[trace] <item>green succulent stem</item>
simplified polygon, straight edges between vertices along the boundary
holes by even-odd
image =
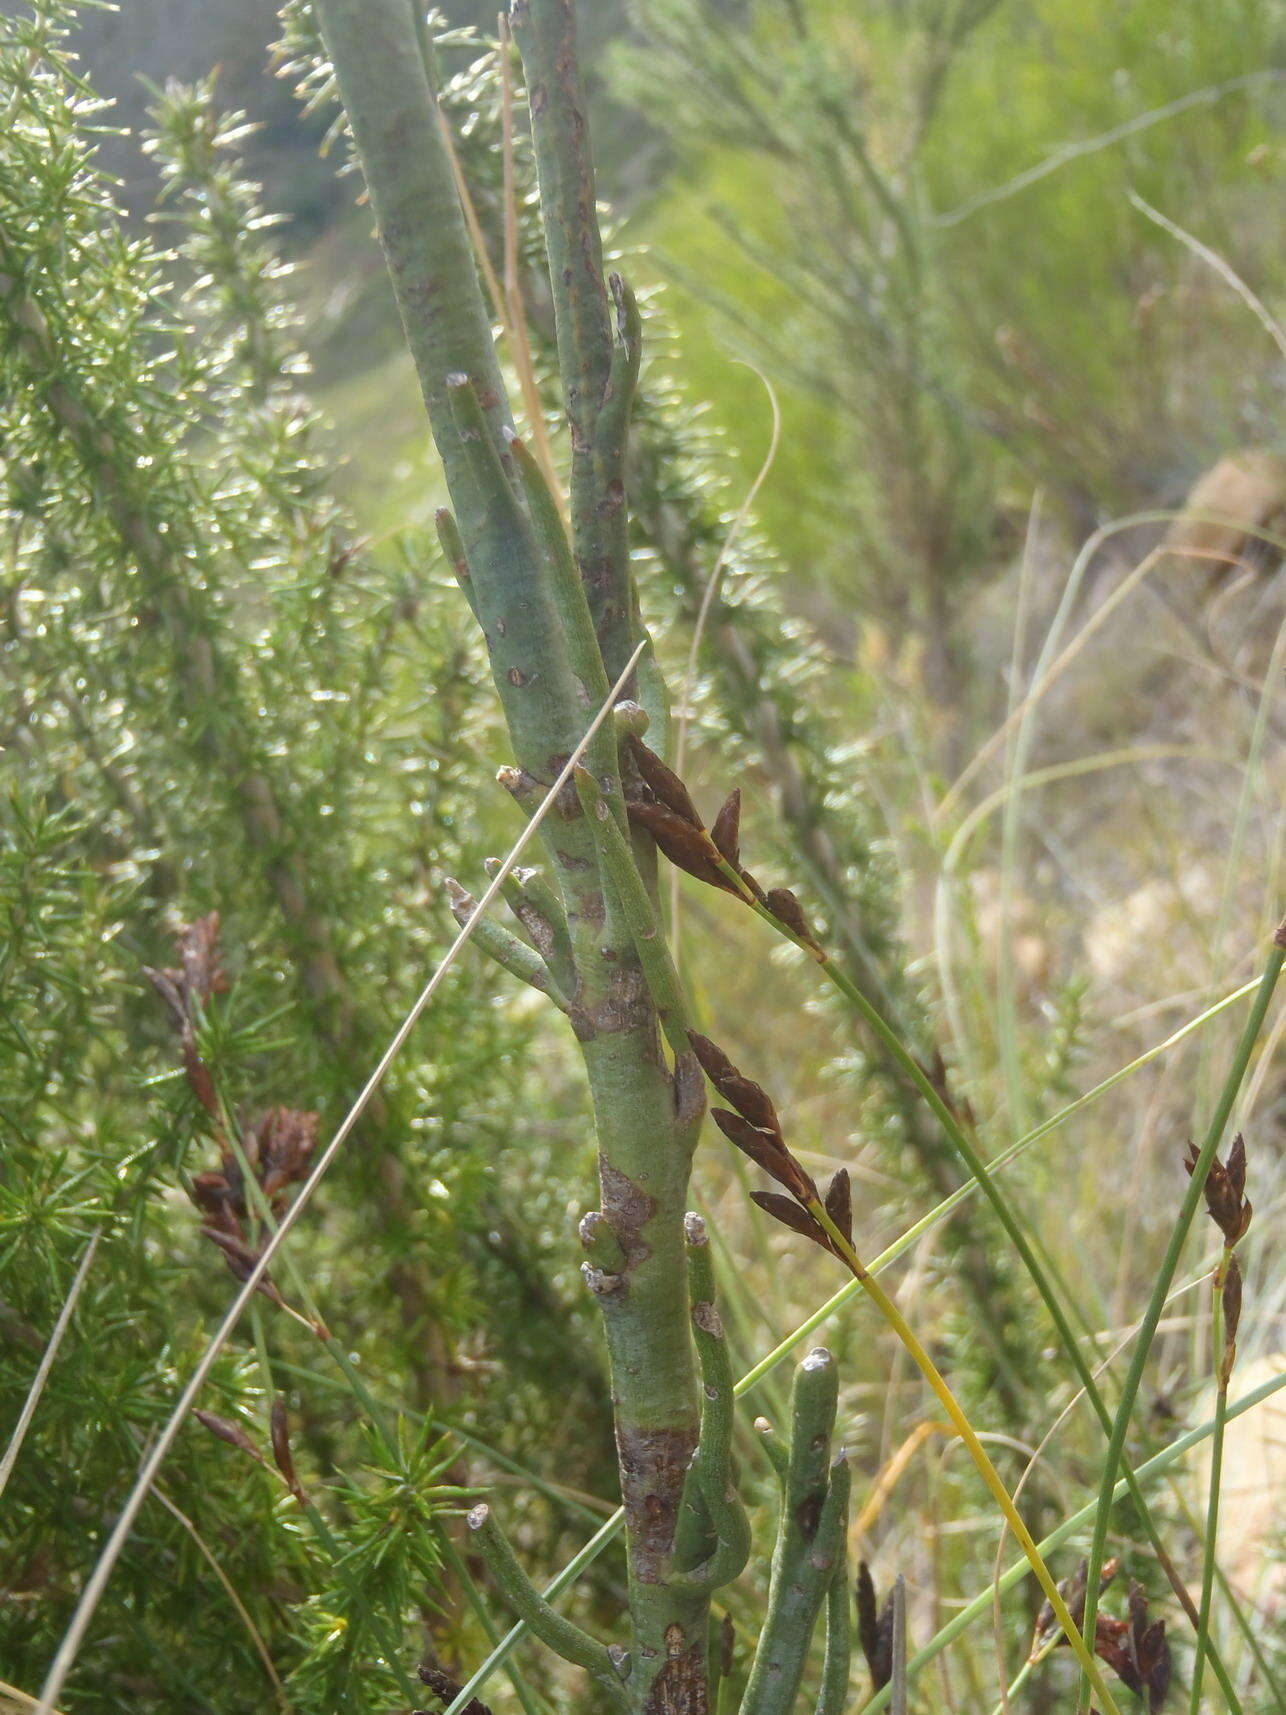
[[[638,361],[638,322],[626,315],[615,339],[604,266],[584,90],[577,51],[574,0],[514,0],[510,24],[524,64],[553,300],[558,357],[571,437],[571,513],[576,565],[586,593],[609,674],[621,670],[635,642],[636,606],[630,579],[624,466],[630,407]]]
[[[737,1490],[737,1472],[733,1449],[735,1380],[725,1332],[716,1303],[713,1261],[704,1221],[692,1212],[685,1219],[692,1330],[701,1373],[702,1395],[700,1438],[687,1479],[676,1534],[676,1561],[681,1568],[677,1580],[693,1588],[712,1592],[738,1578],[748,1561],[751,1544],[750,1522]],[[699,1544],[700,1560],[684,1570],[684,1551],[694,1542]]]
[[[468,1524],[491,1576],[509,1604],[534,1634],[561,1658],[585,1670],[608,1699],[612,1707],[624,1711],[629,1707],[623,1687],[624,1675],[618,1662],[602,1643],[554,1609],[531,1583],[489,1506],[482,1504],[469,1511]]]
[[[563,902],[537,869],[524,868],[510,871],[502,880],[502,894],[512,913],[524,930],[561,989],[568,992],[575,985],[575,961]],[[488,875],[493,877],[500,869],[500,859],[487,859],[485,865]]]
[[[663,1030],[676,1056],[691,1060],[687,1006],[661,927],[634,855],[593,776],[586,768],[576,770],[576,785],[605,870],[611,878]]]
[[[821,1687],[815,1715],[844,1715],[848,1704],[852,1656],[852,1607],[848,1576],[847,1537],[844,1532],[840,1539],[838,1560],[827,1592],[826,1603],[826,1638]]]
[[[528,986],[544,994],[564,1013],[570,1015],[570,1003],[537,951],[492,917],[484,916],[475,927],[473,937],[479,949],[503,969]],[[459,925],[463,926],[476,908],[476,899],[449,878],[446,884],[452,913]]]
[[[829,1352],[819,1347],[797,1367],[791,1401],[792,1417],[788,1461],[781,1486],[781,1503],[766,1612],[741,1707],[741,1715],[790,1715],[798,1698],[816,1622],[842,1561],[850,1485],[847,1462],[843,1455],[832,1463],[831,1447],[838,1397],[838,1370]]]
[[[554,779],[589,723],[601,666],[620,677],[634,648],[623,486],[614,484],[613,454],[594,430],[613,371],[613,336],[601,269],[570,9],[543,1],[514,21],[527,61],[564,357],[564,383],[573,444],[573,543],[582,592],[573,591],[542,493],[525,480],[466,227],[411,6],[406,0],[317,0],[317,14],[351,128],[406,334],[444,469],[457,531],[446,530],[448,559],[464,569],[511,739],[517,770],[506,777],[521,800]],[[683,1225],[692,1157],[704,1109],[703,1086],[690,1055],[666,1064],[650,985],[626,918],[627,874],[612,872],[577,796],[568,791],[542,830],[565,915],[568,974],[562,981],[587,1073],[599,1149],[600,1215],[622,1253],[619,1268],[589,1270],[608,1345],[626,1537],[633,1667],[623,1695],[633,1715],[700,1708],[704,1698],[709,1598],[676,1583],[673,1550],[684,1481],[699,1434],[700,1404],[690,1327]],[[590,757],[598,787],[614,806],[621,798],[615,742]],[[576,628],[587,601],[601,648],[596,672]],[[569,287],[558,244],[577,246]],[[623,442],[625,418],[617,414],[610,432]],[[532,70],[549,53],[548,76]]]

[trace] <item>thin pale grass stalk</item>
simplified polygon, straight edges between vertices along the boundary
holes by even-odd
[[[1059,145],[1033,166],[999,185],[978,193],[950,211],[931,217],[932,225],[951,227],[967,219],[980,210],[1008,199],[1072,163],[1101,152],[1128,138],[1201,105],[1208,105],[1265,81],[1280,79],[1283,74],[1275,69],[1264,69],[1191,92],[1159,107],[1147,111],[1092,137]]]
[[[508,77],[508,19],[502,15],[500,59],[505,120],[504,186],[505,207],[505,284],[503,288],[490,258],[482,225],[471,196],[448,118],[440,103],[434,103],[438,124],[472,248],[494,314],[503,331],[519,383],[535,455],[561,513],[566,513],[566,501],[557,475],[532,364],[530,346],[520,285],[512,292],[510,285],[510,201],[513,189],[511,100]]]
[[[4,1699],[20,1715],[26,1715],[26,1711],[34,1711],[37,1707],[37,1698],[19,1688],[0,1679],[0,1699]],[[51,1715],[61,1715],[60,1711],[53,1711]],[[2,1715],[9,1715],[7,1708]]]
[[[330,1335],[313,1296],[292,1261],[287,1258],[287,1278],[304,1305],[327,1352],[336,1362],[348,1394],[357,1404],[381,1446],[385,1458],[392,1462],[397,1459],[397,1447],[387,1414],[378,1403],[342,1343]],[[497,1638],[477,1583],[445,1531],[436,1531],[437,1540],[489,1642],[494,1645]],[[249,1193],[265,1229],[274,1234],[277,1223],[267,1200],[238,1144],[234,1145]],[[544,1715],[533,1692],[513,1664],[506,1664],[506,1672],[526,1715]],[[266,1349],[256,1322],[261,1365],[267,1376],[271,1395],[277,1392],[272,1383]]]
[[[1199,1619],[1191,1688],[1190,1715],[1200,1715],[1205,1665],[1212,1648],[1209,1634],[1218,1548],[1218,1535],[1228,1392],[1232,1366],[1230,1352],[1225,1350],[1225,1332],[1222,1293],[1229,1266],[1236,1267],[1232,1245],[1225,1245],[1212,1287],[1212,1346],[1216,1368],[1216,1394],[1206,1515],[1204,1527]]]
[[[985,1589],[962,1608],[907,1664],[912,1680],[977,1620],[990,1612],[994,1595],[990,1581]],[[1166,1471],[1213,1434],[1213,1419],[1189,1431],[1148,1459],[1135,1473],[1141,1483]],[[1056,1527],[1038,1544],[1042,1553],[1048,1556],[1094,1517],[1097,1502],[1091,1501]],[[1286,1371],[1264,1382],[1230,1406],[1227,1415],[1230,1423],[1286,1387]],[[1000,1580],[1001,1590],[1007,1592],[1029,1574],[1028,1563],[1024,1557],[1010,1566]],[[876,1715],[890,1703],[888,1687],[875,1694],[863,1707],[862,1715]],[[1126,1498],[1127,1486],[1122,1479],[1113,1492],[1113,1500]]]
[[[1131,189],[1127,194],[1131,204],[1148,219],[1174,237],[1216,272],[1250,310],[1274,343],[1280,356],[1286,361],[1286,331],[1249,286],[1222,256],[1160,212],[1136,192]]]
[[[503,322],[505,318],[505,299],[488,252],[482,227],[470,195],[449,122],[439,102],[434,102],[439,130],[449,162],[454,182],[478,267],[497,318]]]
[[[993,1625],[1000,1676],[1001,1708],[1008,1715],[1008,1696],[1024,1676],[1025,1669],[1007,1687],[1003,1664],[1003,1633],[1000,1582],[1007,1527],[1002,1525],[994,1558],[993,1607]],[[1016,1503],[1038,1461],[1042,1459],[1049,1444],[1076,1407],[1086,1396],[1086,1390],[1082,1387],[1077,1389],[1046,1431],[1014,1489]],[[1172,1563],[1166,1567],[1169,1582],[1199,1636],[1202,1624],[1199,1613]],[[1212,1645],[1211,1660],[1233,1715],[1240,1715],[1241,1705],[1222,1659]],[[1096,1380],[1107,1372],[1114,1361],[1138,1334],[1137,1324],[1129,1330],[1096,1366],[1094,1374]],[[1203,1274],[1174,1289],[1166,1300],[1172,1303],[1211,1277]]]
[[[1216,1561],[1214,1568],[1216,1580],[1223,1596],[1245,1641],[1255,1665],[1272,1694],[1273,1702],[1271,1706],[1280,1710],[1286,1710],[1286,1687],[1277,1677],[1260,1643],[1255,1627],[1246,1616],[1242,1599]]]
[[[386,1460],[397,1461],[397,1448],[387,1415],[376,1401],[342,1344],[330,1334],[313,1294],[291,1258],[286,1258],[286,1278],[311,1321],[305,1323],[318,1337],[338,1367],[346,1393],[354,1400],[375,1434]],[[276,1233],[278,1222],[243,1149],[235,1123],[219,1096],[225,1117],[225,1131],[231,1144],[260,1228],[271,1235]],[[490,1644],[498,1641],[477,1583],[444,1530],[434,1534]],[[532,1690],[511,1663],[505,1669],[526,1715],[544,1715]],[[259,1316],[255,1314],[255,1333],[259,1359],[269,1398],[277,1394]],[[407,1692],[414,1690],[400,1668],[393,1662]]]
[[[997,1005],[1001,1054],[1010,1124],[1020,1132],[1027,1129],[1018,1044],[1018,1013],[1011,930],[1017,832],[1017,819],[1006,814],[1002,831],[999,944],[997,950]],[[1019,568],[1019,583],[1007,696],[1007,716],[1011,719],[1020,697],[1020,686],[1025,657],[1032,576],[1033,550],[1040,519],[1041,493],[1038,489],[1032,499]],[[1005,764],[1006,784],[1016,778],[1016,746],[1007,738]]]
[[[910,1314],[919,1314],[920,1294],[927,1280],[941,1235],[941,1227],[935,1227],[925,1234],[910,1256],[905,1275],[899,1289],[901,1300]],[[889,1403],[901,1397],[901,1390],[907,1380],[914,1383],[910,1373],[904,1374],[910,1365],[909,1357],[902,1346],[895,1344],[887,1365],[884,1378],[884,1397]],[[881,1413],[880,1438],[877,1468],[884,1468],[894,1456],[893,1438],[898,1428],[893,1409],[886,1409]],[[948,1425],[947,1434],[954,1434]]]
[[[1134,1141],[1129,1161],[1119,1158],[1116,1170],[1121,1182],[1140,1186],[1154,1183],[1158,1168],[1157,1154],[1172,1142],[1167,1103],[1182,1106],[1182,1099],[1175,1091],[1187,1054],[1178,1053],[1168,1059],[1151,1083],[1133,1127]],[[1106,1293],[1100,1290],[1098,1298],[1108,1297],[1109,1314],[1102,1319],[1109,1330],[1132,1322],[1131,1312],[1137,1296],[1138,1260],[1149,1213],[1142,1206],[1143,1198],[1126,1198],[1117,1235],[1118,1256],[1115,1281]],[[1111,1334],[1096,1336],[1096,1345],[1102,1338],[1111,1339]]]
[[[314,1536],[329,1560],[332,1572],[336,1575],[355,1607],[359,1607],[405,1697],[412,1703],[415,1699],[415,1691],[406,1670],[396,1636],[377,1607],[371,1605],[348,1576],[343,1551],[324,1516],[311,1497],[300,1488],[292,1486],[291,1492]],[[250,1304],[253,1343],[265,1397],[270,1400],[277,1399],[278,1393],[273,1364],[269,1353],[260,1303],[256,1300]],[[375,1420],[377,1434],[383,1435],[383,1421]],[[284,1472],[277,1471],[285,1482]]]
[[[1033,670],[1031,682],[1024,696],[1007,714],[1003,722],[978,749],[939,803],[933,814],[933,822],[940,822],[950,814],[966,788],[1002,745],[1008,746],[1012,729],[1022,718],[1030,703],[1046,691],[1049,667],[1088,568],[1101,548],[1116,535],[1148,523],[1171,524],[1178,515],[1172,508],[1131,514],[1100,527],[1086,539],[1074,560]],[[1133,588],[1156,557],[1156,550],[1130,573],[1124,583]],[[1077,637],[1067,649],[1077,648],[1082,640]]]
[[[294,1707],[277,1672],[266,1642],[227,1574],[191,1519],[156,1485],[153,1490],[153,1496],[187,1532],[195,1545],[212,1570],[218,1582],[241,1620],[264,1667],[280,1706],[289,1714]]]
[[[1091,1636],[1117,1471],[1121,1467],[1128,1430],[1157,1325],[1203,1192],[1207,1175],[1230,1118],[1286,958],[1286,921],[1278,930],[1215,1111],[1193,1168],[1142,1323],[1139,1338],[1112,1425],[1094,1517],[1094,1527],[1088,1556],[1085,1625]]]
[[[1053,1115],[991,1158],[988,1165],[993,1174],[1004,1169],[1037,1143],[1200,1028],[1205,1023],[1257,989],[1257,979],[1236,990]],[[849,1281],[800,1324],[791,1335],[764,1357],[738,1384],[738,1395],[751,1390],[767,1372],[787,1358],[796,1346],[857,1295],[860,1289],[856,1281]],[[927,1232],[978,1190],[976,1182],[965,1183],[907,1229],[869,1264],[870,1271],[878,1274],[902,1256]]]
[[[834,987],[841,993],[899,1061],[938,1119],[1005,1230],[1045,1306],[1060,1341],[1110,1443],[1117,1428],[1096,1385],[1087,1358],[1083,1355],[1049,1271],[963,1126],[914,1057],[909,1053],[880,1013],[822,949],[796,935],[748,889],[736,868],[720,858],[717,866],[740,891],[745,902],[784,938],[810,955]],[[1179,1595],[1181,1588],[1132,1468],[1118,1446],[1113,1475],[1119,1466],[1157,1556]],[[1266,1010],[1271,990],[1267,970],[1246,1028],[1253,1045],[1263,1014],[1255,1021],[1256,1007]],[[1280,969],[1286,937],[1285,923],[1268,967]],[[829,1230],[832,1223],[827,1215],[821,1224]],[[1174,1278],[1172,1266],[1166,1285]]]
[[[1050,626],[1028,690],[1021,703],[986,740],[941,800],[933,814],[934,824],[946,819],[965,789],[1005,741],[1012,725],[1024,718],[1029,708],[1039,700],[1068,667],[1087,641],[1164,555],[1179,552],[1172,548],[1154,548],[1123,580],[1055,660],[1053,656],[1088,567],[1101,547],[1114,536],[1145,524],[1168,524],[1183,516],[1199,522],[1208,519],[1206,514],[1165,509],[1154,509],[1130,514],[1096,530],[1084,543],[1074,562]],[[1241,565],[1237,556],[1183,548],[1184,557]],[[1256,527],[1247,526],[1244,533],[1286,552],[1286,539]]]
[[[0,1463],[0,1496],[4,1491],[36,1412],[49,1375],[71,1320],[101,1238],[101,1232],[96,1231],[88,1242],[61,1308]]]
[[[971,1058],[971,1047],[956,981],[952,929],[957,917],[952,905],[951,888],[969,842],[985,820],[1005,804],[1015,784],[1011,779],[1000,786],[971,809],[954,833],[939,868],[935,884],[933,911],[935,964],[954,1043],[967,1063]],[[1118,767],[1165,759],[1219,760],[1219,753],[1188,745],[1159,744],[1128,747],[1037,769],[1024,776],[1024,787],[1035,788]],[[1194,999],[1205,995],[1205,988],[1194,991]]]
[[[646,640],[638,645],[595,717],[536,809],[390,1042],[376,1066],[264,1248],[194,1370],[145,1461],[117,1521],[85,1585],[42,1688],[36,1715],[50,1715],[79,1651],[80,1645],[148,1492],[212,1368],[284,1241],[298,1221],[404,1044],[555,801],[613,707],[647,645]]]
[[[968,1416],[901,1311],[860,1260],[854,1248],[819,1199],[810,1199],[804,1206],[828,1235],[832,1246],[912,1358],[970,1456],[981,1479],[1027,1557],[1034,1574],[1087,1677],[1091,1681],[1107,1715],[1120,1715],[1119,1709],[1036,1544]]]
[[[1001,1061],[1005,1067],[1011,1121],[1017,1128],[1025,1124],[1023,1105],[1013,1106],[1017,1093],[1017,1029],[1012,990],[1012,960],[1008,951],[1008,892],[1017,860],[1022,794],[1027,784],[1027,759],[1031,752],[1032,728],[1036,699],[1030,692],[1017,709],[1017,732],[1009,733],[1016,715],[1012,707],[1005,723],[1005,762],[1008,778],[1001,827],[1001,897],[1000,990],[997,1009],[1000,1016]],[[1168,551],[1164,545],[1143,560],[1105,601],[1044,675],[1040,696],[1055,682],[1089,640],[1154,565],[1165,558]],[[1224,910],[1235,860],[1236,844],[1224,869],[1224,895],[1216,931],[1216,953],[1223,936]],[[1241,804],[1245,804],[1255,749],[1253,745],[1241,788]],[[1186,557],[1227,557],[1182,549]]]
[[[1114,1015],[1105,1020],[1105,1028],[1109,1036],[1130,1029],[1165,1013],[1181,1009],[1201,1000],[1205,992],[1205,985],[1181,990]],[[1252,991],[1257,984],[1257,977],[1242,983],[1240,988],[1229,993],[1225,1000],[1230,999],[1234,993],[1239,997]]]
[[[1253,981],[1236,990],[1103,1081],[991,1159],[990,1169],[997,1173],[1059,1127],[1254,990],[1258,984]],[[859,1281],[850,1279],[739,1379],[733,1391],[738,1399],[751,1392],[807,1338],[862,1291]],[[979,1188],[970,1180],[906,1230],[867,1266],[870,1274],[882,1273],[916,1244],[919,1239]],[[620,1532],[625,1518],[619,1507],[593,1537],[542,1592],[549,1601],[562,1592]],[[473,1674],[444,1715],[459,1715],[526,1632],[526,1625],[519,1621]]]
[[[710,611],[719,589],[723,571],[741,532],[774,465],[780,441],[782,421],[779,401],[772,383],[762,371],[746,360],[734,359],[736,363],[751,370],[763,385],[770,403],[772,423],[769,445],[764,458],[723,541],[720,551],[706,584],[693,628],[677,713],[673,766],[676,773],[683,777],[700,651]],[[669,903],[670,907],[670,939],[675,962],[680,959],[680,905],[679,874],[676,869],[671,876]]]
[[[1226,1420],[1227,1390],[1221,1384],[1216,1394],[1214,1428],[1211,1444],[1211,1459],[1207,1506],[1204,1524],[1199,1618],[1189,1706],[1190,1715],[1200,1715],[1202,1690],[1206,1663],[1209,1652],[1209,1631],[1214,1585],[1214,1572],[1218,1543],[1218,1524],[1221,1493]],[[1216,1343],[1221,1331],[1222,1323],[1217,1300],[1212,1320]]]
[[[1007,745],[1011,724],[1017,723],[1011,754],[1013,789],[1005,801],[1005,840],[1016,839],[1018,810],[1031,747],[1034,740],[1034,716],[1039,703],[1116,611],[1143,582],[1150,571],[1165,562],[1172,550],[1162,544],[1143,558],[1089,617],[1078,633],[1056,659],[1044,668],[1045,650],[1038,662],[1033,687],[1003,724]],[[1185,558],[1215,560],[1221,563],[1243,564],[1239,557],[1216,552],[1188,548],[1183,550]]]
[[[1254,568],[1248,567],[1238,575],[1226,581],[1205,606],[1203,616],[1206,642],[1213,655],[1217,656],[1216,634],[1226,609],[1256,582],[1259,574]],[[1254,689],[1258,690],[1262,687],[1229,667],[1230,674],[1240,683],[1254,684]]]
[[[897,1450],[877,1474],[866,1502],[851,1527],[852,1533],[859,1537],[868,1533],[871,1527],[878,1519],[901,1477],[917,1451],[934,1434],[951,1435],[955,1432],[950,1424],[930,1419],[916,1425]]]
[[[1227,844],[1219,904],[1210,948],[1212,983],[1217,974],[1220,952],[1232,914],[1241,855],[1245,844],[1260,760],[1268,730],[1273,705],[1280,692],[1283,668],[1286,663],[1286,619],[1285,615],[1276,635],[1263,688],[1259,697],[1242,774],[1233,824]],[[1199,1107],[1204,1106],[1208,1093],[1212,1062],[1209,1044],[1203,1042],[1196,1086],[1196,1100]]]
[[[1282,1010],[1265,1039],[1263,1051],[1251,1077],[1248,1081],[1243,1105],[1245,1113],[1252,1113],[1256,1110],[1261,1092],[1270,1070],[1275,1066],[1279,1050],[1286,1035],[1286,1010]]]
[[[992,1715],[1009,1715],[1010,1709],[1008,1697],[1020,1689],[1043,1659],[1046,1652],[1042,1651],[1036,1656],[1025,1661],[1007,1686],[1002,1681],[1001,1690],[1001,1697],[994,1710]]]

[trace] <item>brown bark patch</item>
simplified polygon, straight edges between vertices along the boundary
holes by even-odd
[[[664,1581],[673,1544],[675,1522],[693,1446],[692,1434],[682,1429],[636,1429],[617,1418],[617,1445],[623,1504],[631,1541],[633,1569],[641,1583],[658,1584]]]
[[[600,1155],[599,1172],[604,1211],[625,1255],[625,1266],[621,1273],[627,1274],[651,1254],[650,1247],[643,1238],[643,1230],[656,1213],[656,1200],[645,1192],[632,1180],[604,1157]]]
[[[700,1642],[694,1642],[688,1647],[681,1627],[675,1623],[667,1631],[668,1658],[653,1683],[645,1705],[645,1715],[708,1715],[708,1684]]]

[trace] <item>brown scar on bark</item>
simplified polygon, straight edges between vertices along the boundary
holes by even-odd
[[[682,1628],[673,1623],[667,1630],[666,1638],[668,1655],[649,1692],[645,1706],[645,1715],[708,1715],[708,1688],[701,1644],[696,1640],[688,1647]]]
[[[677,1513],[695,1440],[689,1431],[675,1428],[635,1429],[622,1422],[618,1412],[616,1437],[623,1503],[630,1535],[635,1573],[642,1583],[661,1584],[668,1574]]]
[[[604,1157],[599,1158],[599,1175],[602,1192],[603,1210],[626,1258],[621,1274],[626,1275],[651,1255],[650,1247],[642,1237],[643,1230],[656,1213],[656,1200],[642,1190],[625,1174]]]

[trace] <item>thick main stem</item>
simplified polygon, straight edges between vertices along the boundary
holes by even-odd
[[[628,1690],[636,1711],[703,1711],[708,1595],[673,1586],[674,1532],[685,1479],[698,1437],[699,1411],[690,1337],[683,1231],[691,1153],[703,1108],[693,1066],[683,1067],[675,1084],[664,1074],[655,1023],[650,1019],[626,1031],[584,1044],[600,1144],[599,1170],[603,1212],[624,1257],[618,1269],[606,1272],[589,1262],[584,1271],[602,1309],[610,1356],[616,1436],[627,1537],[633,1664]]]
[[[602,1215],[586,1224],[587,1278],[602,1307],[609,1351],[628,1552],[632,1639],[626,1698],[637,1715],[705,1715],[708,1599],[675,1579],[672,1550],[684,1479],[697,1440],[699,1413],[688,1312],[683,1226],[691,1158],[704,1105],[701,1080],[690,1055],[667,1067],[653,1003],[622,904],[577,799],[567,798],[546,838],[565,910],[574,974],[568,1007],[585,1058],[599,1143]],[[518,801],[554,778],[593,713],[585,663],[572,644],[583,637],[581,588],[569,588],[509,430],[509,412],[411,0],[318,0],[318,14],[349,119],[459,527],[457,567],[484,634],[519,768],[509,774]],[[609,816],[622,810],[614,755],[590,759]],[[560,35],[559,73],[546,90],[551,111],[577,86],[565,29]],[[580,111],[551,113],[550,148],[579,140]],[[598,399],[601,362],[573,399],[573,435],[588,395]],[[630,381],[637,348],[623,333],[618,378]],[[593,208],[573,197],[561,210],[574,221],[593,220]],[[602,285],[595,267],[578,285],[578,308]],[[608,372],[614,359],[605,303],[595,333],[608,331]],[[583,176],[584,161],[566,158],[565,173]]]

